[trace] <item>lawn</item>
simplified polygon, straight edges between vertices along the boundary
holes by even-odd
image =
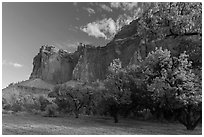
[[[2,134],[4,135],[8,134],[10,135],[23,134],[46,135],[50,134],[55,135],[66,135],[64,134],[74,135],[78,134],[79,135],[89,134],[96,135],[100,134],[102,135],[106,134],[107,135],[118,135],[149,134],[167,134],[171,135],[180,134],[182,135],[187,134],[202,134],[202,128],[200,124],[194,131],[187,131],[184,126],[178,123],[164,123],[158,122],[144,121],[125,119],[120,119],[119,123],[115,124],[111,118],[96,117],[90,116],[80,116],[80,118],[76,119],[72,116],[62,117],[56,117],[52,118],[48,117],[43,117],[39,115],[25,114],[2,114]]]

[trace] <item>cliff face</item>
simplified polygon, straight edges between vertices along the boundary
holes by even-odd
[[[68,53],[62,50],[56,51],[54,47],[47,47],[45,46],[40,49],[40,53],[34,58],[33,66],[34,65],[33,71],[30,78],[40,78],[48,82],[57,83],[63,83],[72,79],[81,81],[85,82],[89,82],[94,81],[98,79],[101,80],[105,78],[107,74],[107,69],[110,64],[114,59],[119,58],[122,62],[122,66],[126,66],[131,63],[143,59],[147,56],[149,52],[155,49],[155,47],[161,47],[166,48],[170,50],[173,56],[177,56],[186,49],[186,45],[191,46],[198,44],[202,45],[200,38],[196,36],[187,36],[167,37],[161,40],[154,40],[146,44],[137,34],[138,20],[135,20],[128,25],[123,27],[120,32],[116,34],[113,40],[104,47],[94,47],[86,45],[87,46],[79,46],[77,51],[73,53]],[[201,56],[198,56],[200,62],[202,61]],[[193,50],[191,50],[186,52],[197,52]],[[192,37],[194,39],[192,42]]]
[[[82,55],[80,57],[78,63],[75,68],[73,72],[73,79],[82,81],[87,82],[91,82],[97,80],[105,79],[107,72],[108,67],[113,60],[113,59],[120,58],[121,61],[123,66],[127,66],[129,63],[134,53],[138,48],[139,47],[134,45],[138,45],[139,39],[137,38],[133,40],[132,40],[114,41],[111,42],[104,47],[90,48],[85,48]]]
[[[75,68],[73,72],[73,79],[82,81],[87,82],[94,81],[98,79],[104,79],[106,75],[107,66],[109,65],[111,61],[117,57],[117,53],[115,51],[113,47],[100,47],[96,48],[92,47],[88,48],[85,47],[84,51],[83,49],[83,53],[80,57],[78,63]]]
[[[42,46],[40,49],[39,53],[35,57],[33,61],[33,71],[31,74],[30,79],[39,78],[48,82],[55,84],[62,83],[72,79],[72,72],[74,68],[77,63],[78,59],[78,55],[77,53],[73,54],[67,53],[66,51],[57,49],[52,46]]]
[[[114,59],[118,58],[122,61],[122,66],[124,67],[134,62],[135,63],[139,62],[147,56],[149,52],[153,50],[157,47],[161,47],[164,49],[170,50],[173,56],[178,56],[181,52],[187,51],[187,54],[191,54],[192,52],[196,52],[196,49],[190,48],[188,47],[195,45],[201,45],[202,43],[199,36],[185,36],[185,35],[174,37],[167,37],[163,39],[159,40],[154,40],[150,42],[146,43],[142,40],[142,38],[137,35],[138,20],[135,20],[128,25],[123,27],[120,32],[116,34],[113,40],[104,47],[93,48],[89,48],[85,49],[83,55],[81,55],[79,60],[73,72],[73,79],[89,82],[94,81],[98,79],[100,80],[105,78],[107,74],[107,69],[110,64]],[[202,61],[201,56],[196,56],[200,59],[196,59],[201,65]],[[190,58],[191,60],[191,55]]]

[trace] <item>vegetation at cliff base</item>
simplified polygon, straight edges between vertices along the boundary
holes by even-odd
[[[73,87],[67,86],[64,84],[56,86],[49,96],[56,98],[57,103],[60,107],[60,110],[69,106],[69,112],[73,112],[78,119],[80,113],[99,115],[109,115],[113,117],[115,124],[119,122],[118,116],[122,116],[127,117],[131,114],[136,115],[142,114],[147,115],[149,114],[149,118],[153,117],[157,119],[163,117],[163,119],[174,121],[177,120],[189,130],[193,130],[201,120],[202,112],[202,100],[201,77],[193,72],[192,66],[190,61],[188,61],[188,55],[184,52],[178,57],[172,57],[170,53],[167,49],[163,50],[162,48],[157,48],[153,51],[138,65],[134,64],[134,63],[122,69],[122,67],[120,59],[116,59],[110,64],[109,73],[106,79],[102,82],[103,84],[102,88],[99,88],[100,83],[95,83],[95,89],[93,84],[81,84]],[[60,100],[65,101],[60,103]],[[60,104],[65,103],[64,106]]]

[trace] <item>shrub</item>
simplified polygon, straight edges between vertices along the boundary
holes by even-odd
[[[65,113],[67,113],[71,111],[71,103],[69,99],[63,98],[56,98],[54,102],[55,103],[57,104],[58,108],[59,111]]]
[[[54,103],[52,102],[51,104],[47,105],[47,107],[45,109],[45,116],[52,117],[56,117],[57,115],[57,110],[58,106]]]
[[[40,110],[44,110],[42,109],[45,108],[47,104],[47,101],[45,97],[41,97],[40,95],[40,97],[32,95],[23,95],[19,94],[21,95],[16,96],[18,95],[12,95],[11,97],[11,101],[9,102],[5,99],[4,98],[2,104],[3,109],[7,110],[11,110],[15,112],[24,111],[30,112],[33,113],[35,109],[36,111]]]
[[[50,102],[46,99],[48,98],[45,98],[45,97],[41,95],[40,97],[39,95],[38,101],[39,99],[40,109],[41,111],[45,111],[45,109],[49,103]]]
[[[23,110],[23,109],[22,105],[18,102],[14,103],[11,107],[11,110],[15,112],[18,112]]]
[[[48,96],[51,97],[55,97],[56,100],[54,101],[60,106],[59,108],[60,110],[65,109],[67,109],[73,112],[74,112],[76,118],[78,118],[80,113],[81,113],[81,109],[85,107],[89,109],[90,111],[91,107],[90,107],[92,100],[92,94],[93,94],[89,86],[85,86],[80,83],[79,83],[74,87],[73,87],[65,85],[57,85],[52,92],[50,92]]]
[[[8,106],[11,106],[7,108],[9,109],[7,110],[11,110],[15,112],[22,111],[23,109],[23,104],[22,106],[23,103],[21,98],[18,97],[20,96],[12,95],[11,97],[11,101]]]
[[[25,112],[26,111],[31,112],[35,109],[35,110],[39,110],[40,109],[40,105],[38,97],[36,97],[32,95],[23,95],[19,97],[22,101],[22,106]]]
[[[152,115],[149,109],[145,109],[137,112],[138,116],[145,120],[151,119],[152,117]]]
[[[5,110],[10,110],[11,109],[11,105],[9,104],[5,98],[2,98],[2,108]]]

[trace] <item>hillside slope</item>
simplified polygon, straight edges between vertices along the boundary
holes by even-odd
[[[47,94],[51,91],[54,86],[54,85],[48,83],[40,79],[30,79],[32,80],[27,80],[11,86],[5,87],[7,88],[2,89],[2,98],[5,99],[8,103],[13,101],[13,98],[18,98],[20,96],[28,95],[41,96],[39,95],[47,96]]]

